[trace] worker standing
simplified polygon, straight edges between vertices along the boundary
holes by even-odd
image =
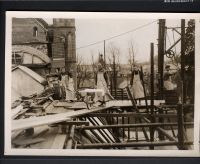
[[[61,71],[60,76],[60,83],[62,95],[62,98],[66,98],[67,94],[67,82],[68,84],[67,79],[67,75],[65,70],[64,67]]]
[[[136,67],[135,67],[132,73],[131,85],[132,87],[132,93],[134,96],[134,98],[139,100],[139,103],[141,99],[145,97],[144,93],[144,89],[141,82],[140,70]]]
[[[75,95],[74,82],[73,77],[71,72],[69,72],[66,78],[67,78],[66,81],[67,81],[66,88],[66,100],[71,101],[75,100]]]
[[[172,81],[172,76],[175,74],[171,72],[170,69],[170,65],[166,65],[165,70],[166,70],[164,74],[163,81],[164,79],[164,89],[167,90],[173,90],[177,87],[176,86]]]

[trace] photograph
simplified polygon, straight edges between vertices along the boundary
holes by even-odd
[[[199,35],[200,14],[184,14],[116,13],[52,12],[16,12],[12,11],[6,13],[5,97],[5,154],[12,155],[49,155],[120,156],[197,156],[199,152],[199,122],[200,116],[197,110],[199,103],[199,71],[200,65],[198,56],[200,47],[195,45],[200,42]]]

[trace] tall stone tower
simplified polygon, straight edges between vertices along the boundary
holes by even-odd
[[[75,36],[75,19],[53,19],[53,24],[52,28],[53,32],[52,54],[52,67],[55,68],[65,68],[65,70],[70,72],[72,73],[75,84],[75,89],[76,87],[77,75],[76,70],[76,55]]]

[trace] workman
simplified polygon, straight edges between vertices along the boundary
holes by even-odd
[[[173,90],[177,87],[176,86],[172,81],[172,77],[174,74],[175,73],[171,72],[170,67],[170,65],[166,65],[165,68],[166,72],[165,70],[163,78],[164,82],[164,89],[167,90]]]

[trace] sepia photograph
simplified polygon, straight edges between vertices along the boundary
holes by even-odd
[[[199,42],[197,32],[200,21],[198,14],[156,14],[110,13],[30,12],[7,12],[6,32],[5,101],[5,154],[20,155],[76,155],[135,156],[157,156],[196,156],[199,151],[199,113],[197,109],[199,94],[199,62],[197,64],[200,47],[194,44]]]

